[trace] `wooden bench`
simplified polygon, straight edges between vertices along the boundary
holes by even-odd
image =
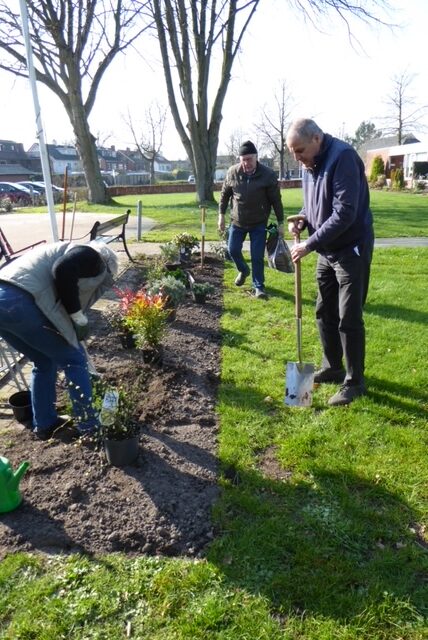
[[[131,210],[130,209],[124,214],[103,222],[96,221],[90,231],[90,241],[98,241],[106,243],[115,242],[121,240],[127,255],[132,262],[135,262],[130,253],[127,246],[125,232]],[[120,233],[112,234],[108,233],[108,232],[118,228],[120,225],[122,228]]]
[[[37,246],[46,243],[46,240],[42,240],[17,250],[13,250],[10,244],[1,228],[0,229],[0,263],[4,261],[3,266],[14,259],[18,257],[24,252]]]

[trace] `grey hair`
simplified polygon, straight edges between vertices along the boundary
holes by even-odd
[[[306,118],[301,118],[293,122],[288,130],[287,135],[287,139],[294,138],[298,138],[302,140],[312,140],[314,136],[319,135],[317,136],[323,137],[323,133],[322,129],[318,126],[314,120]]]
[[[105,243],[92,240],[87,244],[95,250],[100,254],[112,276],[116,278],[119,268],[119,261],[118,256],[115,251],[108,247]]]

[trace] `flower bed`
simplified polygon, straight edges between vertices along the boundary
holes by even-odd
[[[222,262],[209,255],[204,270],[194,267],[198,279],[212,282],[217,290],[206,305],[195,305],[190,296],[178,309],[176,321],[169,325],[164,340],[164,362],[162,367],[144,364],[138,350],[125,350],[111,335],[111,327],[101,311],[91,311],[90,321],[95,334],[87,346],[98,371],[110,385],[132,388],[138,397],[134,414],[141,427],[140,454],[136,463],[123,469],[107,465],[103,451],[54,440],[43,442],[35,441],[28,429],[11,419],[4,435],[5,448],[3,453],[15,469],[22,460],[30,461],[30,468],[21,483],[24,501],[18,509],[3,516],[0,525],[0,553],[27,550],[35,550],[56,553],[75,551],[98,553],[113,551],[154,554],[199,555],[212,537],[211,510],[217,496],[216,419],[214,410],[219,373],[220,347],[219,323],[222,305]],[[118,284],[120,288],[133,285],[140,277],[133,266]]]

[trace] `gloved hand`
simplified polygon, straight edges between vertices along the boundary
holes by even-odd
[[[76,333],[77,339],[80,341],[84,340],[88,337],[89,333],[89,325],[87,316],[80,310],[76,312],[71,314],[70,314]]]

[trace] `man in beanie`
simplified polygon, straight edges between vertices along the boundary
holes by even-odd
[[[284,214],[277,177],[274,171],[258,162],[257,157],[257,149],[253,143],[249,140],[242,143],[239,152],[240,162],[229,168],[221,192],[219,206],[218,228],[221,233],[225,231],[225,213],[231,201],[231,222],[228,241],[228,251],[239,272],[235,280],[236,286],[242,286],[250,273],[250,269],[243,257],[242,250],[244,240],[248,233],[250,238],[251,268],[254,294],[257,298],[266,299],[264,283],[264,254],[266,238],[266,227],[272,207],[278,222],[280,235],[283,235],[283,226]]]

